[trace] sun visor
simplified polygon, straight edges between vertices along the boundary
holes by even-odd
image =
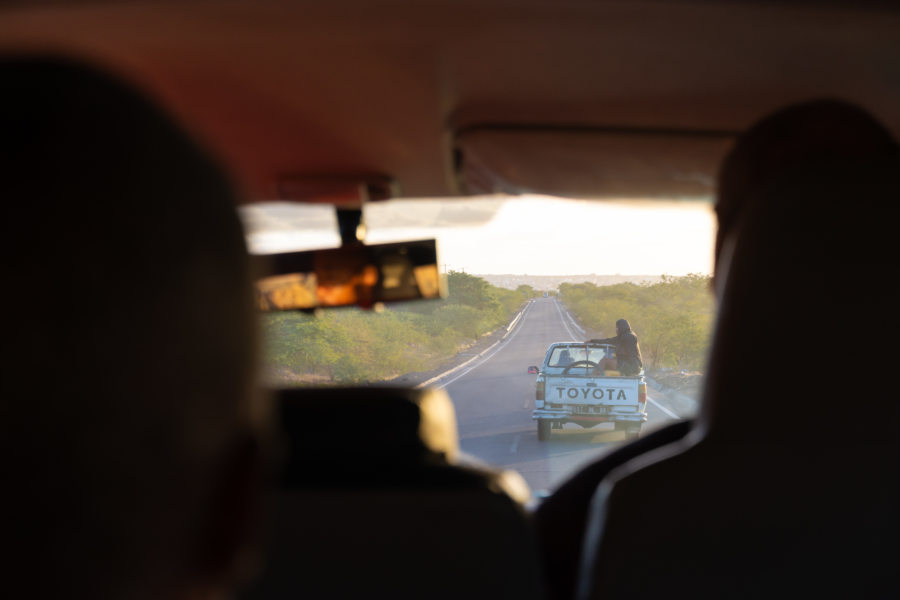
[[[735,136],[726,132],[685,132],[559,127],[484,126],[468,128],[457,133],[455,141],[457,180],[463,194],[512,194],[535,193],[578,198],[695,198],[712,196],[717,170]]]

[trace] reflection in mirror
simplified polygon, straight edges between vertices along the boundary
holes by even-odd
[[[371,308],[378,303],[438,298],[447,295],[438,268],[435,240],[417,241],[375,245],[357,244],[330,249],[269,255],[262,258],[268,262],[267,275],[256,282],[257,305],[263,311],[292,310],[306,310],[324,307],[357,306]]]

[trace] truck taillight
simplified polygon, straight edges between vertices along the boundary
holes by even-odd
[[[545,383],[542,379],[536,382],[536,400],[545,400]]]
[[[638,390],[638,398],[639,404],[645,404],[647,400],[647,388],[646,383],[641,382],[643,383],[639,383]]]

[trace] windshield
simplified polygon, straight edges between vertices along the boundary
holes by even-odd
[[[314,313],[282,312],[264,313],[266,384],[273,386],[385,384],[440,387],[447,391],[456,407],[461,449],[469,459],[518,470],[534,490],[553,490],[569,473],[622,443],[634,430],[633,423],[617,423],[599,408],[566,406],[553,409],[570,411],[552,422],[549,437],[539,440],[538,400],[541,374],[527,373],[530,365],[542,365],[552,343],[580,342],[554,349],[547,365],[558,368],[576,361],[623,361],[622,349],[583,346],[586,339],[615,337],[617,319],[627,319],[636,338],[647,395],[641,434],[694,414],[714,316],[714,304],[710,286],[714,225],[711,205],[706,201],[594,202],[542,197],[486,197],[440,200],[400,200],[371,204],[364,209],[367,244],[436,237],[440,272],[450,290],[446,299],[387,305],[380,310],[336,309]],[[242,209],[252,253],[269,253],[339,246],[340,241],[333,207],[261,202]],[[623,365],[602,363],[609,374]],[[339,430],[341,414],[330,425]]]
[[[578,362],[589,361],[598,364],[607,354],[607,348],[603,347],[568,346],[554,348],[550,355],[547,366],[550,367],[567,367]]]

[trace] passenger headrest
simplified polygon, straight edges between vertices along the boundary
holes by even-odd
[[[407,469],[416,465],[446,465],[457,461],[458,443],[455,412],[450,398],[443,390],[382,387],[341,387],[337,388],[295,388],[278,391],[278,402],[286,449],[286,466],[290,479],[302,479],[303,475],[332,469],[366,471],[376,465],[378,470]]]
[[[898,147],[890,132],[871,115],[860,107],[841,100],[821,99],[786,107],[762,119],[740,137],[734,147],[723,162],[718,178],[715,208],[718,224],[716,251],[717,258],[724,238],[734,231],[749,206],[758,203],[751,199],[777,179],[798,180],[805,168],[819,166],[818,181],[842,172],[853,163],[864,163],[897,153]],[[830,171],[821,169],[829,164],[837,166],[838,170]],[[809,201],[816,202],[816,198],[797,198],[800,202]]]

